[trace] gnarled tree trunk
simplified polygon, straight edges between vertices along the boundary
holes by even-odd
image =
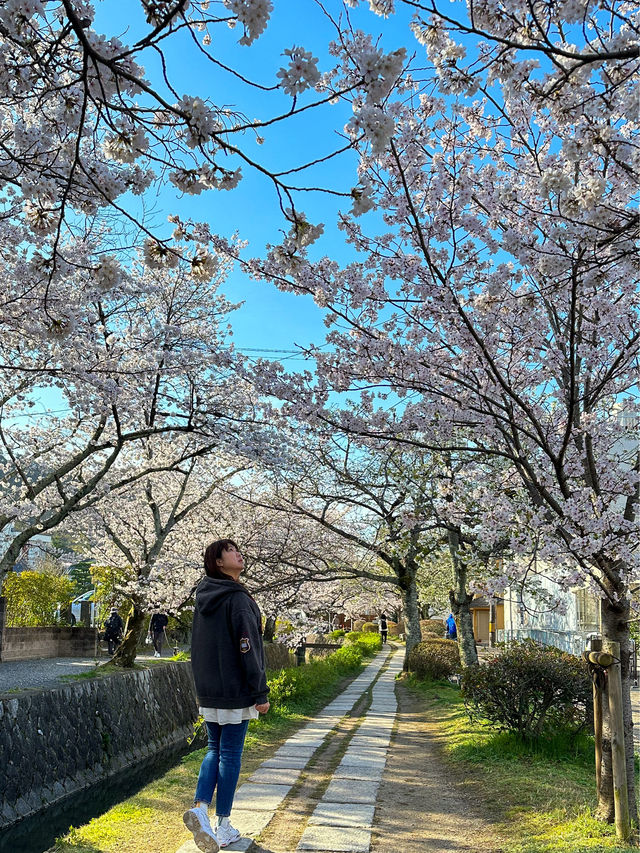
[[[478,663],[478,657],[476,643],[473,630],[473,619],[469,606],[474,597],[467,590],[467,566],[460,553],[461,544],[458,530],[448,530],[448,543],[452,559],[454,588],[449,591],[449,597],[451,608],[456,624],[462,666],[467,667]]]
[[[403,669],[408,672],[408,660],[411,650],[421,641],[420,612],[416,579],[416,571],[411,567],[406,567],[398,575],[403,607],[403,617],[405,622],[406,646]]]
[[[631,822],[636,826],[639,822],[635,794],[634,752],[633,725],[631,699],[631,667],[632,647],[629,626],[630,610],[628,597],[621,581],[609,588],[609,597],[602,600],[601,605],[602,631],[604,639],[620,643],[624,734],[629,810]],[[603,693],[603,733],[601,775],[601,783],[598,800],[597,817],[610,823],[614,822],[614,796],[610,718],[608,703],[608,693],[606,687]],[[609,576],[614,571],[610,569]]]
[[[124,630],[124,637],[121,643],[116,650],[110,662],[117,666],[125,668],[129,668],[133,667],[137,653],[137,649],[139,642],[146,630],[146,614],[136,602],[132,602],[132,606],[127,618],[127,620]]]

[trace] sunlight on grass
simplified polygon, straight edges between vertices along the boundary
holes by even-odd
[[[72,829],[62,838],[57,840],[54,850],[58,853],[150,853],[174,853],[189,837],[182,821],[183,811],[191,805],[199,769],[206,750],[202,747],[186,755],[164,775],[146,786],[137,793],[81,827]],[[262,760],[273,752],[291,733],[302,725],[345,687],[346,671],[350,668],[351,677],[361,670],[360,659],[362,655],[357,655],[352,663],[341,669],[320,668],[324,682],[317,685],[318,673],[309,666],[290,676],[304,682],[305,674],[315,678],[311,694],[276,703],[267,716],[250,722],[246,740],[240,785],[252,774]],[[279,678],[280,672],[268,673],[269,678]],[[114,667],[108,667],[113,671],[122,672]],[[99,675],[106,674],[101,668]]]
[[[497,832],[505,838],[501,842],[505,853],[592,853],[605,850],[614,853],[631,853],[639,849],[621,845],[616,841],[614,828],[594,819],[591,809],[596,805],[593,739],[584,735],[573,738],[562,735],[536,743],[524,743],[508,732],[499,732],[480,721],[469,721],[458,689],[446,682],[426,683],[411,677],[407,681],[408,687],[424,696],[428,718],[437,724],[442,736],[439,745],[446,759],[479,783],[497,817]]]

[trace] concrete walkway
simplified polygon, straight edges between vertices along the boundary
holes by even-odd
[[[358,677],[309,724],[297,732],[237,790],[231,820],[244,836],[237,842],[223,849],[230,851],[247,851],[254,843],[252,839],[267,827],[293,787],[304,773],[305,768],[333,730],[374,682],[371,705],[351,739],[328,785],[305,827],[301,827],[301,836],[296,850],[303,853],[369,853],[377,792],[383,774],[397,710],[395,694],[395,678],[402,668],[404,649],[391,654],[386,651],[379,653]],[[178,853],[199,853],[195,843],[191,840],[180,847]]]

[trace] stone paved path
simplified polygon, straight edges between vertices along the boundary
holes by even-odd
[[[228,851],[247,851],[254,843],[251,836],[257,836],[266,828],[316,752],[325,744],[326,739],[374,682],[371,704],[351,739],[324,793],[303,830],[297,848],[298,853],[369,853],[377,792],[383,773],[396,715],[395,678],[402,668],[404,650],[390,654],[386,651],[380,652],[358,677],[309,724],[294,734],[270,759],[266,760],[247,782],[238,788],[231,817],[232,822],[244,835],[239,841],[224,849]],[[191,840],[180,847],[177,853],[199,853],[195,843]]]

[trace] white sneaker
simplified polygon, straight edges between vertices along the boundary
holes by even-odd
[[[208,817],[207,811],[200,807],[195,807],[185,812],[183,816],[183,821],[185,825],[193,834],[195,843],[199,850],[205,853],[218,853],[219,847]]]
[[[154,654],[155,659],[156,658],[160,658],[161,656],[161,654],[160,653],[156,651]]]
[[[216,826],[215,833],[217,842],[220,848],[223,848],[235,842],[241,837],[241,833],[230,824],[228,816],[221,819],[220,823]]]

